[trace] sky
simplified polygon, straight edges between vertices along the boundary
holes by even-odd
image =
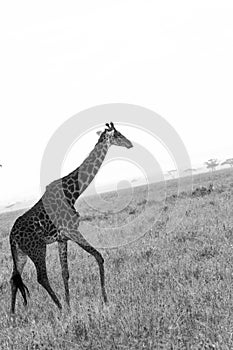
[[[215,157],[221,160],[232,156],[233,76],[233,1],[198,0],[194,1],[163,1],[113,0],[85,1],[46,1],[34,2],[22,0],[2,3],[0,14],[0,33],[1,45],[0,68],[0,91],[1,95],[0,114],[0,162],[3,166],[0,170],[0,202],[8,202],[40,194],[40,168],[44,151],[52,135],[61,124],[77,113],[93,106],[110,103],[128,103],[138,105],[152,110],[167,120],[177,132],[184,143],[194,167],[202,167],[205,160]],[[114,164],[110,162],[103,166],[96,179],[96,184],[102,188],[110,177],[114,186],[127,179],[125,172],[133,179],[142,176],[141,170],[135,165],[119,160]],[[98,140],[94,130],[70,148],[70,152],[64,161],[63,174],[76,167],[90,152]],[[132,139],[152,151],[162,170],[166,171],[174,167],[165,150],[154,139],[155,147],[135,129],[122,127],[121,131],[130,134]]]

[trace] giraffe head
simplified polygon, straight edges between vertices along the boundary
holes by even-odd
[[[130,140],[129,140],[118,131],[116,129],[113,123],[111,121],[110,124],[106,123],[107,128],[102,132],[97,132],[98,135],[100,135],[100,137],[98,142],[107,141],[109,145],[109,146],[114,145],[128,148],[132,148],[133,146],[133,145]]]

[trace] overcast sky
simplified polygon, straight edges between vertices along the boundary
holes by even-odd
[[[1,63],[0,80],[1,98],[0,111],[1,117],[0,162],[3,166],[0,170],[0,201],[9,201],[39,193],[40,187],[40,165],[44,150],[52,134],[66,120],[80,111],[97,105],[115,102],[131,103],[151,109],[166,119],[176,130],[184,142],[194,166],[202,165],[205,160],[214,157],[221,159],[233,156],[232,144],[233,90],[233,1],[186,1],[139,1],[135,0],[77,1],[43,1],[37,2],[23,1],[2,2],[0,11]],[[97,142],[97,135],[93,131],[79,154],[77,145],[71,150],[72,155],[68,156],[63,171],[74,169]],[[155,157],[165,168],[170,166],[169,161],[160,159],[159,145],[155,152]],[[111,171],[105,167],[97,180],[102,184]],[[112,175],[116,173],[116,163],[112,168]],[[140,176],[140,171],[135,169],[135,177]],[[129,131],[134,139],[133,130]],[[114,177],[116,183],[120,178]]]

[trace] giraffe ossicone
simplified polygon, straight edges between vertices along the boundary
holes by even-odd
[[[27,211],[21,216],[17,218],[10,232],[10,243],[13,261],[13,270],[11,280],[11,314],[15,312],[16,295],[19,288],[23,297],[25,306],[27,303],[28,289],[23,282],[21,276],[28,257],[32,260],[36,268],[38,282],[45,288],[56,305],[61,309],[61,304],[50,285],[47,274],[46,263],[46,246],[51,243],[58,242],[59,255],[65,292],[66,303],[70,306],[69,283],[68,285],[69,273],[67,255],[67,242],[71,240],[76,243],[87,252],[95,257],[99,267],[101,289],[104,302],[107,302],[107,295],[105,289],[104,258],[84,237],[79,229],[80,218],[78,213],[75,209],[74,205],[79,196],[84,192],[99,170],[104,160],[110,146],[114,145],[129,148],[133,147],[132,143],[115,128],[114,124],[111,121],[110,124],[106,123],[106,129],[102,132],[98,133],[99,138],[94,148],[80,166],[66,176],[54,181],[47,186],[45,192],[35,205]]]

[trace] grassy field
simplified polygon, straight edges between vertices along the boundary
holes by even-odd
[[[86,232],[87,237],[97,246],[108,247],[100,250],[105,259],[106,283],[109,304],[104,307],[101,297],[98,268],[94,258],[69,241],[69,259],[71,302],[71,312],[67,310],[63,301],[64,293],[56,243],[48,247],[47,259],[48,273],[51,284],[65,307],[60,313],[46,292],[37,282],[33,264],[29,260],[23,274],[23,280],[30,290],[31,296],[27,310],[23,306],[21,297],[18,293],[15,323],[9,318],[10,292],[9,282],[12,266],[8,238],[9,232],[14,221],[23,211],[0,214],[0,349],[120,349],[124,350],[163,349],[233,349],[233,174],[230,169],[216,172],[213,176],[206,174],[194,177],[194,188],[200,185],[207,186],[212,181],[215,187],[212,192],[203,196],[192,196],[188,188],[177,195],[177,184],[175,180],[169,182],[165,193],[162,184],[155,184],[152,188],[152,195],[148,201],[146,188],[138,188],[133,195],[126,191],[121,193],[119,202],[116,207],[116,193],[104,194],[102,203],[94,198],[89,200],[98,207],[98,214],[82,201],[77,206],[83,218],[83,224],[90,223],[90,232]],[[118,231],[108,232],[112,226],[119,226],[126,221],[126,227]],[[142,212],[145,220],[135,226],[131,225]],[[105,200],[109,201],[108,210],[104,210]],[[146,232],[140,227],[149,222]],[[122,245],[117,248],[109,248],[117,245]],[[93,225],[97,233],[93,234]]]

